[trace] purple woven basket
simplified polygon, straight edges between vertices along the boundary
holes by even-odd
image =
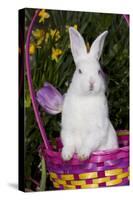
[[[38,105],[36,101],[34,87],[33,89],[32,77],[30,67],[30,57],[29,52],[30,38],[33,27],[36,19],[40,10],[37,10],[34,16],[28,29],[26,44],[26,64],[27,76],[30,94],[35,115],[36,120],[38,124],[43,141],[43,155],[45,159],[48,172],[49,172],[50,178],[53,183],[54,187],[60,189],[69,189],[88,188],[101,187],[105,186],[124,185],[128,185],[129,183],[129,135],[127,130],[121,130],[117,132],[118,134],[119,148],[115,150],[93,152],[88,160],[80,161],[75,154],[70,161],[63,161],[61,157],[61,153],[62,145],[60,138],[56,138],[56,146],[54,147],[50,144],[46,136],[45,128],[43,127],[43,123],[41,118],[39,114]]]

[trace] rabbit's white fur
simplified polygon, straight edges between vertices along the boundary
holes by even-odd
[[[73,76],[72,81],[65,96],[63,107],[62,115],[62,119],[61,126],[62,126],[61,133],[61,138],[63,143],[62,156],[63,160],[70,160],[75,152],[78,156],[78,157],[82,159],[88,158],[92,152],[98,150],[102,150],[113,149],[118,147],[116,133],[109,119],[108,113],[108,109],[107,100],[105,94],[105,85],[99,62],[103,47],[105,38],[108,32],[106,31],[99,35],[93,43],[90,49],[90,52],[88,53],[83,39],[79,32],[70,26],[69,31],[72,54],[75,62],[76,68],[75,72]]]

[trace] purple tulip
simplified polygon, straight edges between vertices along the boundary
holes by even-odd
[[[44,85],[44,87],[40,89],[37,93],[37,100],[40,105],[44,108],[46,112],[50,114],[55,115],[61,112],[62,112],[63,99],[64,99],[63,97],[57,89],[49,83],[47,81]]]

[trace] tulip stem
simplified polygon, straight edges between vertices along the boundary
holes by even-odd
[[[40,191],[44,191],[46,187],[46,167],[44,158],[42,156],[41,164],[42,168],[41,175],[40,187]]]

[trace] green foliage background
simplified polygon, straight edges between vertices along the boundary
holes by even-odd
[[[109,104],[110,117],[115,129],[129,129],[129,29],[122,15],[116,14],[107,14],[83,12],[57,11],[53,10],[47,10],[50,16],[44,23],[39,23],[39,16],[33,29],[43,29],[46,34],[51,28],[59,30],[61,38],[57,41],[51,39],[46,44],[45,40],[41,43],[41,48],[37,48],[34,55],[31,56],[31,68],[34,86],[36,91],[37,90],[42,87],[45,81],[52,83],[63,95],[66,91],[73,74],[75,67],[69,46],[69,36],[66,30],[66,25],[72,26],[77,23],[78,29],[85,39],[86,42],[89,41],[89,45],[102,31],[108,30],[109,33],[106,39],[103,53],[101,59],[101,64],[108,77],[107,79],[108,85],[107,95]],[[25,143],[25,186],[26,190],[48,190],[53,189],[45,170],[45,166],[43,162],[43,171],[42,169],[42,162],[38,152],[38,148],[42,141],[35,119],[34,114],[30,100],[26,74],[25,70]],[[40,108],[40,110],[45,126],[48,138],[51,140],[60,134],[60,120],[61,118],[60,114],[56,116],[51,116],[47,114]],[[27,29],[35,11],[34,9],[25,9],[25,29],[26,27],[25,37],[26,39]],[[63,53],[59,58],[58,63],[51,59],[51,51],[52,47],[61,49]],[[45,179],[45,175],[47,179],[46,185],[44,184],[40,189],[40,182],[46,182],[41,177]],[[42,172],[43,176],[41,176]]]

